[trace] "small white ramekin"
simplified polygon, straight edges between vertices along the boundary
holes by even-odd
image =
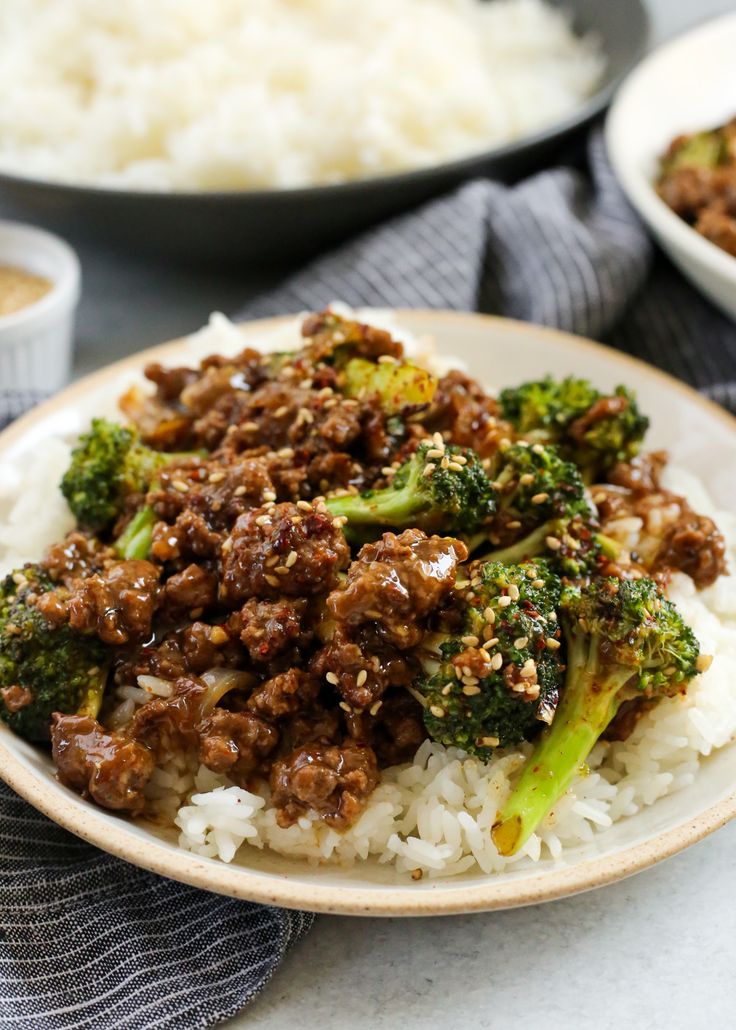
[[[65,242],[48,232],[19,223],[0,220],[0,265],[14,266],[31,273],[47,277],[53,284],[52,289],[36,302],[12,314],[0,317],[0,390],[30,390],[51,392],[60,388],[68,381],[71,367],[74,316],[80,293],[80,265],[75,253]]]

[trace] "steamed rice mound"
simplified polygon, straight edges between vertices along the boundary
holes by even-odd
[[[578,107],[597,87],[604,62],[593,41],[575,37],[564,14],[540,0],[377,0],[350,4],[341,0],[88,0],[3,0],[0,10],[0,169],[25,176],[122,188],[161,190],[226,190],[297,187],[333,183],[424,167],[504,144],[549,126]]]

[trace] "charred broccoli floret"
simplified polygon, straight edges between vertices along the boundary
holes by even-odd
[[[0,717],[19,735],[30,741],[48,740],[52,712],[98,715],[110,662],[105,648],[96,637],[80,634],[65,624],[56,628],[50,624],[35,605],[36,598],[54,587],[44,570],[38,566],[29,565],[8,575],[0,586]]]
[[[486,760],[496,747],[506,747],[531,738],[553,717],[562,680],[556,608],[560,598],[560,582],[543,560],[509,567],[499,563],[471,564],[471,583],[458,603],[463,607],[460,627],[438,643],[439,665],[436,656],[425,659],[426,678],[415,685],[414,692],[424,705],[424,720],[429,736],[447,746],[453,745]]]
[[[611,395],[602,394],[586,380],[568,377],[558,382],[549,376],[541,380],[502,390],[499,399],[503,417],[511,422],[518,435],[531,442],[556,445],[564,457],[576,463],[587,483],[599,479],[617,462],[629,460],[637,454],[650,421],[639,411],[634,394],[624,386],[618,386]]]
[[[511,563],[542,556],[549,559],[555,572],[568,579],[579,579],[594,573],[601,558],[602,550],[592,509],[576,465],[562,458],[556,448],[520,442],[502,451],[496,459],[494,485],[497,491],[497,515],[488,531],[478,533],[471,541],[472,550],[482,548],[484,559]],[[514,537],[511,543],[501,547],[502,537]]]
[[[349,359],[344,368],[341,380],[343,393],[349,397],[377,395],[384,410],[391,415],[408,407],[414,408],[427,406],[432,400],[437,388],[437,380],[431,373],[420,367],[404,361],[373,362],[359,357]]]
[[[500,812],[492,835],[500,854],[511,855],[522,846],[572,783],[593,747],[624,701],[635,699],[658,699],[683,692],[691,678],[707,664],[699,656],[699,643],[674,606],[660,594],[651,579],[625,580],[602,578],[582,589],[570,586],[562,591],[561,614],[567,650],[567,671],[561,700],[551,725],[543,733],[523,769],[519,782]]]
[[[671,145],[661,163],[661,175],[668,175],[682,168],[699,168],[712,169],[728,161],[729,153],[728,139],[723,127],[682,136]]]
[[[389,486],[360,494],[328,497],[326,503],[333,515],[347,517],[347,531],[359,536],[367,529],[417,527],[427,532],[460,533],[471,532],[491,516],[494,509],[494,491],[477,454],[470,449],[447,445],[439,438],[423,442],[412,457],[397,470]]]
[[[136,430],[104,419],[93,419],[89,433],[83,435],[73,451],[70,465],[62,478],[61,489],[80,527],[98,533],[107,529],[121,513],[126,498],[133,494],[145,494],[161,468],[171,463],[195,456],[156,451],[141,443]]]

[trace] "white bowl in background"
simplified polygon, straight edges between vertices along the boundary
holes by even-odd
[[[60,388],[68,381],[71,364],[74,315],[80,294],[80,267],[75,252],[59,238],[45,231],[19,223],[3,221],[0,225],[0,265],[12,266],[52,280],[52,289],[37,301],[11,314],[0,317],[0,390],[29,390],[51,392]]]
[[[656,49],[627,78],[616,96],[606,122],[606,143],[614,170],[629,200],[672,260],[697,288],[732,318],[736,319],[736,259],[703,237],[669,209],[656,193],[653,184],[658,168],[658,159],[673,138],[679,134],[713,127],[736,115],[736,12],[705,23]]]

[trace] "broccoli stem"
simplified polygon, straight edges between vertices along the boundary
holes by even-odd
[[[501,562],[505,564],[516,564],[521,562],[526,558],[533,558],[538,556],[546,550],[546,538],[553,533],[553,523],[545,523],[517,542],[506,547],[489,552],[483,559]]]
[[[513,855],[520,849],[566,791],[580,771],[592,749],[616,713],[620,704],[619,691],[632,675],[631,669],[625,668],[601,671],[596,661],[596,645],[587,646],[573,643],[568,654],[568,671],[564,690],[552,723],[540,736],[534,750],[524,765],[520,779],[498,815],[492,830],[492,838],[500,854],[506,856]]]
[[[405,487],[398,489],[391,487],[376,490],[364,495],[347,495],[328,498],[326,503],[329,510],[333,515],[347,517],[351,526],[370,526],[381,525],[397,527],[406,525],[412,517],[422,512],[428,505],[417,492],[415,484],[410,480]]]
[[[123,560],[144,559],[149,557],[152,540],[153,527],[158,520],[156,515],[151,507],[147,506],[136,513],[124,531],[117,540],[115,546],[118,554]]]

